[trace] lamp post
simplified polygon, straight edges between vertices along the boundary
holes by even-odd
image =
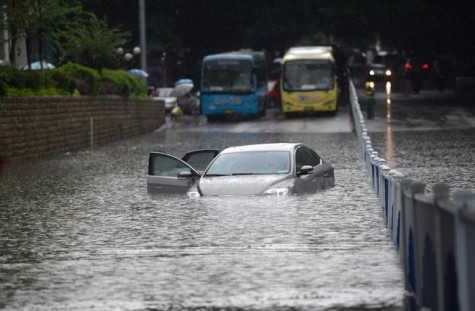
[[[141,51],[139,52],[141,55],[141,69],[145,71],[147,71],[147,67],[146,36],[146,32],[145,25],[146,27],[145,8],[145,0],[138,0],[139,12],[139,17],[140,39],[140,47]]]
[[[118,55],[119,54],[121,59],[125,60],[127,66],[125,67],[129,67],[130,62],[134,59],[134,56],[140,55],[142,50],[141,49],[141,48],[137,46],[133,48],[131,52],[125,52],[125,50],[121,47],[120,46],[117,50]]]
[[[146,25],[145,4],[145,0],[138,0],[139,18],[139,23],[140,43],[140,47],[135,47],[133,51],[135,55],[141,54],[140,69],[147,71],[147,60],[146,37]],[[119,54],[123,54],[123,48],[119,48],[118,51]],[[126,57],[130,58],[131,54]],[[120,49],[122,52],[119,52]],[[123,56],[127,55],[127,53]],[[132,57],[133,59],[133,54]]]

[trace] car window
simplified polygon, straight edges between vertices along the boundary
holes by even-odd
[[[290,171],[290,156],[289,152],[283,151],[258,151],[254,152],[241,152],[221,154],[216,159],[210,166],[205,176],[236,175],[249,175],[272,174],[288,174]]]
[[[183,162],[175,158],[165,154],[154,154],[151,160],[149,175],[171,177],[177,177],[180,172],[186,171],[191,172],[190,168]]]
[[[159,88],[157,93],[158,93],[159,98],[160,97],[171,97],[171,93],[173,90],[173,88]]]
[[[301,147],[297,149],[296,154],[296,167],[298,172],[300,170],[302,166],[306,165],[310,165],[314,167],[320,164],[320,157],[313,151],[308,148],[304,147]]]
[[[183,161],[187,162],[190,166],[199,171],[204,171],[207,167],[209,164],[219,152],[219,150],[197,150],[199,151],[195,151],[187,153],[182,159]]]
[[[384,63],[384,59],[383,56],[378,55],[374,57],[373,62],[373,63],[380,64]]]

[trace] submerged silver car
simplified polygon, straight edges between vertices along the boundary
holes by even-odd
[[[199,150],[188,153],[181,159],[165,153],[155,152],[150,152],[147,182],[148,193],[186,193],[188,197],[235,195],[283,195],[309,193],[335,186],[334,168],[324,161],[314,150],[307,146],[299,143],[274,143],[272,144],[261,144],[231,147],[220,152],[216,150]]]

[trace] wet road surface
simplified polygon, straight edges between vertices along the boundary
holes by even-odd
[[[208,124],[201,116],[168,123],[157,132],[94,149],[94,153],[83,152],[54,159],[8,164],[0,181],[0,310],[302,310],[369,309],[398,310],[402,308],[405,293],[400,261],[384,226],[382,213],[370,188],[358,152],[347,109],[342,109],[335,117],[317,116],[286,120],[274,109],[262,120],[234,121]],[[335,167],[336,187],[316,194],[285,198],[210,198],[188,200],[181,196],[147,196],[145,180],[148,152],[152,150],[168,152],[180,156],[191,149],[220,148],[241,144],[296,141],[306,143],[317,150],[321,156]],[[373,145],[388,161],[391,167],[429,184],[440,181],[447,181],[452,189],[474,189],[473,168],[474,134],[472,109],[462,105],[448,110],[438,98],[431,100],[423,91],[421,95],[393,94],[389,120],[385,104],[377,106],[376,119],[366,121]],[[462,119],[452,123],[453,115]],[[378,98],[385,103],[385,93]]]
[[[359,156],[347,111],[343,108],[336,117],[314,117],[285,120],[276,112],[262,120],[208,124],[199,120],[184,119],[167,125],[155,133],[95,149],[93,154],[85,152],[53,159],[7,165],[0,186],[0,309],[9,310],[308,310],[343,309],[347,308],[399,310],[403,303],[404,295],[403,275],[397,254],[387,234],[382,216]],[[334,188],[311,195],[282,198],[207,198],[191,201],[181,196],[147,196],[145,180],[148,152],[152,150],[163,151],[180,156],[191,149],[206,148],[221,148],[239,144],[301,141],[314,148],[335,167],[336,184]],[[329,133],[323,123],[331,124],[335,130]]]
[[[452,196],[456,191],[469,190],[475,191],[474,167],[475,163],[475,99],[460,99],[453,89],[447,89],[442,92],[429,88],[424,89],[418,94],[408,91],[409,87],[403,84],[408,81],[395,81],[400,85],[393,87],[402,91],[387,94],[385,87],[381,83],[377,84],[375,119],[365,121],[373,147],[388,163],[391,168],[399,171],[407,177],[426,183],[426,193],[430,194],[435,183],[444,183],[449,185]],[[357,92],[360,103],[366,118],[366,95],[364,89],[358,88]],[[362,85],[362,80],[356,80],[355,85]]]

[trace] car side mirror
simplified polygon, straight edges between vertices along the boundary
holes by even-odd
[[[177,176],[179,180],[180,179],[188,179],[193,177],[192,173],[189,171],[182,171],[180,172],[179,172]]]
[[[314,169],[311,165],[306,165],[302,166],[299,172],[299,175],[306,175],[312,173]]]

